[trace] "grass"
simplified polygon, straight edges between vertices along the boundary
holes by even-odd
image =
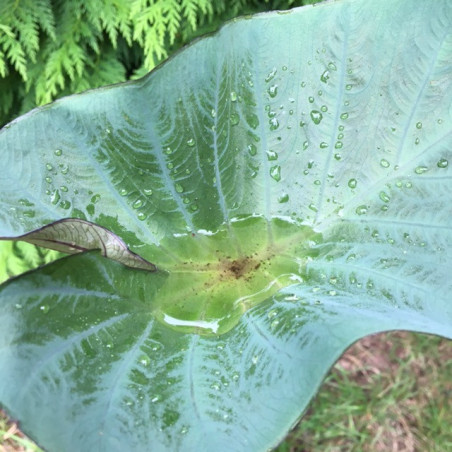
[[[333,368],[302,421],[279,447],[276,452],[308,452],[376,451],[409,452],[420,451],[439,452],[452,451],[452,341],[433,336],[400,332],[393,332],[364,338],[349,349]]]
[[[433,336],[400,332],[392,332],[364,338],[349,349],[331,370],[318,394],[303,419],[275,452],[387,452],[411,452],[420,451],[439,452],[452,451],[452,341]],[[5,414],[0,411],[0,452],[42,451],[21,434],[16,424],[9,422]]]
[[[10,421],[4,412],[0,410],[0,452],[41,452],[41,449],[37,446],[29,439],[22,434],[18,428],[17,424]]]

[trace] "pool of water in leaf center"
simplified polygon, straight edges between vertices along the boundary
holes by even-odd
[[[172,329],[200,334],[223,334],[235,326],[244,312],[269,298],[281,288],[304,281],[306,261],[315,255],[315,243],[319,241],[320,236],[307,226],[300,226],[278,218],[267,221],[261,217],[252,216],[232,221],[215,231],[200,230],[194,233],[180,234],[164,239],[148,258],[160,268],[168,273],[168,277],[155,295],[155,314],[157,319]]]

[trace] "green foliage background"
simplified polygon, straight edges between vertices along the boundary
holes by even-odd
[[[214,30],[227,20],[240,15],[268,10],[285,9],[309,3],[315,3],[320,0],[77,0],[1,0],[0,5],[0,126],[33,108],[65,95],[142,76],[180,47],[198,36]]]
[[[237,16],[271,10],[290,8],[319,2],[319,0],[49,0],[0,0],[0,127],[37,106],[48,103],[59,97],[97,87],[140,77],[144,75],[178,49],[196,37],[215,30],[226,21]],[[0,242],[0,282],[10,277],[53,260],[59,256],[57,252],[40,250],[26,243]]]

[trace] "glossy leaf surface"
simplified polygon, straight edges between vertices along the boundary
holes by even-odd
[[[370,333],[393,329],[415,330],[452,337],[451,285],[452,229],[450,224],[452,141],[452,7],[448,1],[437,1],[435,8],[411,2],[347,0],[238,20],[184,50],[144,79],[67,98],[32,112],[9,125],[0,134],[2,172],[0,176],[0,236],[19,236],[57,220],[73,217],[96,223],[120,237],[130,249],[160,268],[154,273],[130,269],[92,253],[70,257],[5,283],[0,290],[0,403],[21,420],[23,429],[49,450],[264,450],[276,444],[301,414],[331,365],[352,342]]]

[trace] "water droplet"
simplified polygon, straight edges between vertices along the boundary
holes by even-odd
[[[49,163],[46,164],[46,169],[49,171],[53,170],[53,166]]]
[[[273,98],[277,96],[278,89],[278,85],[273,85],[269,87],[267,91],[270,97]]]
[[[322,149],[324,149],[328,148],[328,143],[324,142],[321,142],[319,147]]]
[[[247,122],[251,128],[256,129],[259,125],[259,121],[258,116],[253,113],[248,114],[246,117]]]
[[[328,68],[331,70],[336,71],[337,69],[336,65],[332,62],[329,62],[328,64]]]
[[[267,158],[270,162],[271,161],[279,159],[278,158],[278,154],[274,151],[272,150],[268,150],[267,152],[266,150]]]
[[[231,125],[233,125],[234,126],[238,124],[240,119],[239,115],[236,113],[231,113],[230,118]]]
[[[48,304],[44,304],[39,307],[41,308],[39,308],[42,313],[47,314],[49,312],[50,308]]]
[[[121,196],[126,196],[128,193],[129,192],[125,189],[123,188],[119,190],[120,197]]]
[[[277,72],[277,69],[275,68],[273,68],[271,72],[269,72],[265,79],[265,82],[269,82],[273,79]]]
[[[308,99],[309,102],[312,103],[313,103],[315,99],[313,98],[315,97],[310,96]]]
[[[415,173],[419,175],[424,173],[428,171],[428,168],[425,166],[419,166],[415,168]]]
[[[287,203],[289,200],[289,195],[286,193],[283,194],[278,197],[278,202],[281,203]]]
[[[300,85],[302,88],[306,87],[306,82],[304,81],[302,81]]]
[[[48,184],[52,183],[52,178],[50,177],[46,177],[45,180]]]
[[[143,201],[141,199],[137,199],[132,205],[133,208],[136,209],[137,209],[143,206]]]
[[[303,146],[303,150],[306,150],[308,148],[309,144],[309,143],[308,141],[304,141]]]
[[[182,185],[178,183],[175,184],[175,189],[177,193],[182,193],[184,190]]]
[[[314,180],[314,185],[319,186],[321,185],[321,181],[317,179],[318,180]]]
[[[418,138],[416,138],[414,143],[416,144],[414,145],[418,145],[420,143],[420,139]]]
[[[250,155],[255,156],[257,153],[257,147],[252,143],[248,145],[247,148]]]
[[[194,203],[190,205],[190,209],[192,212],[196,212],[199,208],[197,204]]]
[[[60,198],[60,194],[58,190],[56,190],[52,193],[51,198],[51,203],[55,205],[59,202]]]
[[[236,102],[238,97],[236,92],[235,91],[231,91],[230,94],[230,98],[232,102]]]
[[[57,156],[61,156],[63,152],[61,149],[56,149],[54,152],[55,155]]]
[[[366,214],[368,210],[368,206],[366,205],[361,205],[357,207],[356,210],[355,210],[358,215],[362,215]]]
[[[68,187],[63,185],[61,187],[60,185],[60,190],[63,192],[68,192]]]
[[[336,153],[335,152],[334,157],[337,161],[339,161],[343,158],[342,157],[340,153]]]
[[[321,111],[323,112],[327,112],[328,110],[328,109],[326,105],[322,105],[324,106],[321,106]]]
[[[143,193],[148,196],[151,196],[153,194],[153,190],[151,189],[143,189]]]
[[[275,165],[270,168],[270,176],[276,181],[280,181],[281,179],[281,168],[279,165]]]
[[[340,118],[344,120],[348,118],[349,114],[346,112],[345,112],[341,114],[340,117]]]
[[[191,138],[186,141],[188,142],[186,142],[189,147],[191,147],[195,146],[195,142],[194,138]]]
[[[275,317],[279,314],[278,313],[276,309],[274,309],[270,310],[267,314],[267,317],[270,319]]]
[[[419,129],[423,128],[422,127],[422,122],[417,122],[416,124],[416,128]]]
[[[314,205],[316,204],[310,203],[308,206],[308,208],[314,212],[317,212],[318,210],[316,206]]]
[[[346,90],[351,90],[352,88],[352,84],[347,84],[346,86]]]
[[[388,168],[390,165],[389,161],[385,159],[381,159],[380,161],[380,165],[384,168]]]
[[[348,186],[353,189],[356,188],[357,184],[357,180],[355,178],[351,178],[348,182]]]
[[[147,217],[147,215],[143,212],[141,211],[137,213],[137,217],[140,221],[144,221]]]
[[[355,260],[356,258],[356,254],[353,253],[351,254],[347,257],[346,262],[351,262]]]
[[[279,122],[277,118],[273,118],[269,120],[270,126],[270,130],[272,131],[277,130],[279,126]]]
[[[341,141],[337,141],[335,144],[335,148],[337,149],[341,149],[343,147],[343,143]]]
[[[325,70],[320,77],[320,79],[323,83],[327,83],[330,76],[329,74],[329,70]]]
[[[437,166],[440,168],[446,168],[448,165],[448,160],[443,158],[441,159],[437,162]]]
[[[321,124],[320,123],[323,118],[323,117],[322,113],[317,110],[313,110],[310,112],[310,116],[315,125]]]
[[[390,197],[386,192],[382,191],[379,193],[379,197],[383,202],[388,203],[390,201]]]
[[[64,200],[60,202],[59,207],[64,208],[62,209],[68,210],[71,206],[70,200],[69,202],[68,200]]]
[[[139,363],[145,367],[149,366],[151,361],[149,357],[150,356],[145,355],[141,355],[139,358]]]
[[[215,109],[211,109],[211,114],[212,118],[215,118],[217,114]]]

